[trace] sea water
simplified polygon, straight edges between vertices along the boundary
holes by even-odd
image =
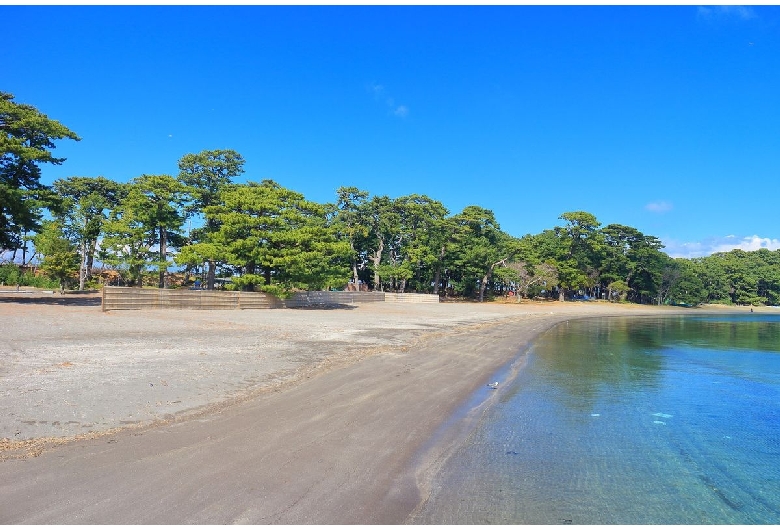
[[[464,444],[447,461],[433,481],[431,497],[410,523],[468,524],[780,524],[780,315],[755,314],[713,315],[654,318],[607,318],[566,322],[547,332],[532,346],[518,375],[498,388],[497,401],[488,407]]]

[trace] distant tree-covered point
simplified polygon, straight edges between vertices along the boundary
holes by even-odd
[[[79,139],[76,134],[27,105],[16,104],[10,94],[0,93],[0,206],[0,246],[10,261],[24,266],[0,265],[0,283],[11,284],[28,281],[30,263],[59,286],[84,289],[104,281],[134,286],[221,288],[266,291],[283,297],[295,290],[347,289],[429,293],[480,301],[502,297],[512,301],[535,298],[689,305],[716,303],[777,306],[780,295],[780,251],[733,251],[695,259],[669,258],[658,238],[621,224],[602,225],[593,214],[584,211],[564,212],[559,225],[538,234],[516,237],[503,231],[492,211],[474,204],[453,215],[441,202],[424,195],[376,196],[355,187],[338,187],[332,203],[320,204],[271,180],[234,182],[244,171],[244,158],[233,150],[209,150],[182,156],[178,175],[141,175],[124,184],[102,177],[70,177],[58,180],[50,187],[39,184],[40,164],[64,162],[52,156],[53,139]],[[96,276],[96,262],[113,272],[105,278]]]

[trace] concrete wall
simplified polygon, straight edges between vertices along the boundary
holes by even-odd
[[[282,301],[284,307],[288,308],[345,305],[352,305],[362,303],[384,302],[385,298],[385,293],[378,292],[312,291],[306,292],[296,292],[291,297],[286,300]]]

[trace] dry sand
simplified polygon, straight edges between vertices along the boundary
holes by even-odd
[[[594,316],[663,314],[698,311],[590,303],[460,304],[366,304],[345,310],[135,311],[102,313],[96,299],[13,293],[0,296],[0,460],[0,523],[218,523],[403,523],[426,496],[429,480],[487,405],[501,395],[485,387],[492,377],[507,378],[522,367],[523,352],[537,335],[562,320]]]

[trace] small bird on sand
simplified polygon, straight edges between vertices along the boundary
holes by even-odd
[[[494,382],[492,383],[488,383],[490,384],[486,385],[492,389],[497,389],[499,384],[498,382]]]

